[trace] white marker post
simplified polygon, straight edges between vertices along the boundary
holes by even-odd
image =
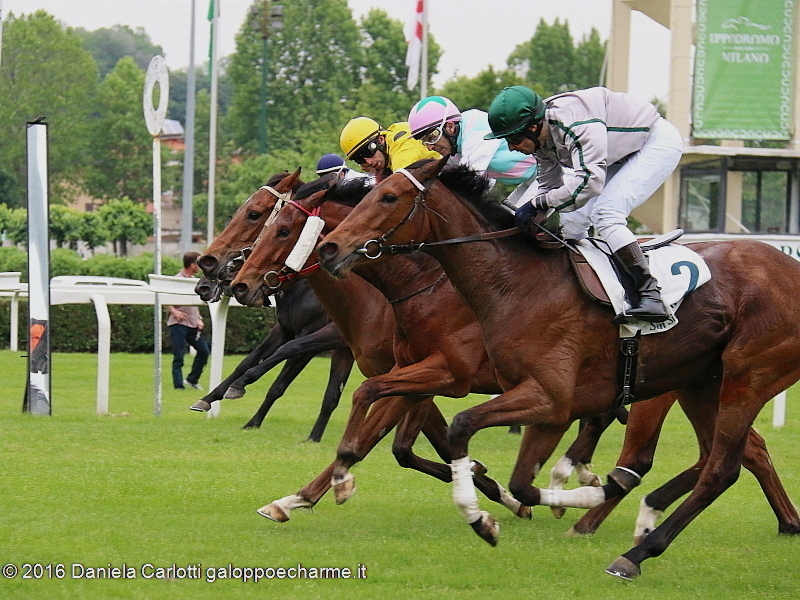
[[[144,116],[149,133],[153,136],[153,191],[155,256],[154,273],[161,276],[161,235],[162,231],[161,214],[161,146],[159,137],[161,133],[166,115],[169,94],[168,71],[162,56],[156,55],[151,61],[147,69],[143,97]],[[162,312],[158,292],[154,300],[154,344],[155,364],[154,409],[155,416],[161,416],[162,390],[161,381]],[[156,82],[159,86],[159,97],[158,108],[153,107],[153,102]]]

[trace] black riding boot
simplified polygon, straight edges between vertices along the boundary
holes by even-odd
[[[660,292],[657,282],[650,273],[647,259],[644,255],[638,242],[634,242],[618,249],[614,254],[627,273],[632,277],[640,297],[638,305],[631,307],[626,314],[633,319],[649,322],[662,322],[670,318],[661,299]]]

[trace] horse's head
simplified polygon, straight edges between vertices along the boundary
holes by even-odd
[[[231,285],[232,292],[241,304],[262,305],[269,294],[274,293],[297,279],[311,273],[316,270],[316,254],[314,250],[320,234],[334,228],[350,210],[350,206],[364,196],[369,188],[364,180],[341,183],[334,177],[325,176],[300,188],[293,200],[288,203],[264,229],[247,260],[237,274]]]
[[[320,265],[336,277],[344,277],[359,262],[380,256],[383,243],[400,245],[424,241],[425,219],[414,217],[424,212],[425,198],[431,185],[447,162],[447,158],[417,163],[394,173],[376,185],[359,203],[350,214],[318,247]]]
[[[229,283],[235,271],[240,267],[250,250],[251,245],[256,239],[270,215],[303,184],[299,177],[301,171],[299,167],[294,173],[283,172],[273,176],[266,185],[261,187],[242,204],[221,233],[198,259],[197,264],[209,280]]]
[[[210,280],[204,276],[198,280],[194,292],[205,302],[217,302],[225,291],[219,282]]]

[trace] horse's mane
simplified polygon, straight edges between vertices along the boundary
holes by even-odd
[[[449,189],[466,200],[495,227],[502,229],[514,227],[514,214],[504,207],[498,197],[489,194],[491,187],[491,180],[465,165],[458,165],[445,167],[438,176],[439,181]]]
[[[265,185],[273,187],[277,185],[281,181],[290,175],[290,171],[282,171],[284,172],[279,172],[271,176]],[[294,192],[305,183],[299,178],[294,187]]]
[[[320,191],[327,190],[324,196],[324,201],[331,201],[353,207],[359,203],[373,187],[371,180],[367,178],[357,178],[349,180],[342,180],[337,178],[335,174],[331,174],[304,185],[296,192],[296,200],[301,200],[310,196]]]

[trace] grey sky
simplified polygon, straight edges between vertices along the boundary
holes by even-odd
[[[551,24],[555,18],[568,21],[573,38],[579,39],[595,26],[605,40],[609,36],[612,0],[429,0],[429,28],[444,51],[439,64],[440,73],[433,82],[438,86],[456,75],[473,76],[490,65],[502,69],[508,56],[518,44],[530,39],[541,17]],[[5,15],[12,11],[17,15],[43,9],[68,25],[91,30],[120,24],[144,28],[153,42],[162,46],[168,66],[172,68],[186,67],[189,62],[191,0],[0,0]],[[669,52],[669,31],[634,11],[630,92],[648,101],[656,96],[665,100],[668,84]],[[243,23],[252,0],[219,0],[221,8],[219,55],[231,54],[235,49],[234,36]],[[416,0],[347,0],[358,19],[373,7],[385,9],[389,15],[406,22],[412,15]],[[196,20],[195,62],[201,65],[207,58],[209,31],[207,19],[208,0],[195,0]]]

